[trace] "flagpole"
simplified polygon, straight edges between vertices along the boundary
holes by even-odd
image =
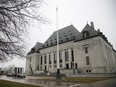
[[[59,37],[58,33],[59,35],[58,28],[58,8],[56,6],[56,22],[57,34],[57,78],[60,78],[60,74],[59,63]]]

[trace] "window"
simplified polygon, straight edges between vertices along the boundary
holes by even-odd
[[[75,69],[77,69],[77,63],[75,63]]]
[[[85,53],[88,53],[88,47],[85,47]]]
[[[41,55],[41,66],[42,64],[42,59],[43,57]]]
[[[55,66],[54,64],[54,68],[57,68],[56,64]]]
[[[90,70],[86,70],[87,73],[90,73],[92,71]]]
[[[59,55],[59,62],[62,63],[62,52],[60,50]]]
[[[69,34],[72,35],[72,33]]]
[[[68,51],[65,51],[65,61],[69,61]]]
[[[75,36],[71,36],[71,39],[75,39]]]
[[[55,45],[57,42],[58,41],[55,41]]]
[[[90,65],[90,63],[89,56],[86,56],[86,65]]]
[[[66,38],[65,38],[66,41],[70,39]]]
[[[67,35],[64,36],[67,37]]]
[[[74,63],[71,63],[71,68],[74,68]]]
[[[71,52],[72,61],[74,61],[74,53],[72,49]]]
[[[53,45],[52,41],[50,44]]]
[[[61,42],[63,42],[62,38],[60,41]]]
[[[46,60],[46,54],[44,57],[44,63],[46,64],[47,63]]]
[[[56,53],[54,53],[54,63],[56,63]]]
[[[62,68],[62,64],[60,64],[60,68]]]
[[[39,64],[37,67],[37,70],[39,70]]]
[[[51,64],[51,55],[49,53],[49,64]]]
[[[42,70],[42,66],[41,65],[40,70]]]
[[[45,45],[48,46],[48,44]]]
[[[45,66],[45,72],[47,69],[46,64]]]
[[[42,66],[41,65],[40,70],[42,70]]]

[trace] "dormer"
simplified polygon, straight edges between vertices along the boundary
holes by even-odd
[[[89,37],[89,32],[87,31],[83,31],[82,34],[83,34],[83,38],[85,38]]]

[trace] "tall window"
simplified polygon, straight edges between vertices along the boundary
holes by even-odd
[[[88,47],[85,47],[85,53],[88,53]]]
[[[68,51],[65,51],[65,61],[69,61]]]
[[[59,55],[59,62],[62,63],[62,52],[60,50]]]
[[[47,61],[46,63],[47,58],[46,60],[46,54],[44,57],[44,62],[46,65]]]
[[[41,64],[42,66],[43,59],[42,55],[41,58]]]
[[[74,61],[74,53],[72,49],[71,51],[72,61]]]
[[[54,63],[56,63],[56,53],[54,53]]]
[[[86,56],[86,65],[90,65],[90,63],[89,56]]]
[[[51,64],[51,55],[49,53],[49,64]]]

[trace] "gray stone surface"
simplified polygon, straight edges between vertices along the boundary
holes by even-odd
[[[78,83],[67,82],[55,81],[41,80],[27,79],[23,79],[13,78],[9,77],[11,78],[4,76],[0,76],[0,79],[5,80],[9,80],[10,81],[22,83],[35,85],[39,85],[45,87],[66,87],[77,84],[80,84],[79,87],[116,87],[116,78],[108,80],[101,81],[94,83],[80,83],[76,82]]]

